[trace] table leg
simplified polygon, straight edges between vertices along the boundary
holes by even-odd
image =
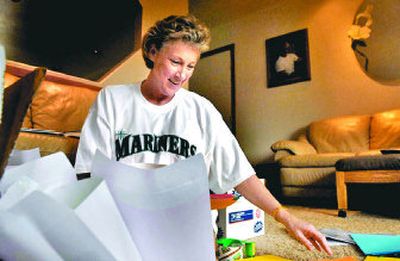
[[[347,200],[347,187],[345,181],[345,172],[340,171],[336,171],[336,190],[337,194],[338,212],[338,216],[341,217],[346,217],[346,212],[348,207]]]

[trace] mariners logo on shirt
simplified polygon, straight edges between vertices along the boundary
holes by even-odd
[[[164,152],[168,152],[186,157],[192,156],[196,154],[197,147],[191,144],[185,139],[175,135],[169,135],[171,134],[157,136],[159,135],[145,133],[143,134],[131,134],[124,130],[119,130],[115,132],[115,140],[116,156],[117,160],[138,153],[146,151],[150,151],[155,153]]]

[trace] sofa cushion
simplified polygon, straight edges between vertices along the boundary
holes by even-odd
[[[344,158],[355,156],[355,153],[322,153],[320,154],[315,154],[295,155],[291,155],[283,158],[279,160],[280,166],[285,167],[299,168],[316,167],[334,167],[337,161]]]
[[[370,117],[369,115],[363,115],[361,116],[348,116],[316,121],[310,124],[307,135],[310,142],[316,149],[318,153],[350,152],[357,152],[364,151],[369,149],[369,139]]]
[[[304,186],[325,187],[335,187],[335,167],[329,167],[325,168],[281,168],[281,184],[285,186],[296,186],[300,187]]]
[[[45,129],[65,132],[72,131],[79,131],[82,127],[90,107],[94,100],[97,94],[99,89],[57,83],[45,80],[41,85],[37,92],[31,105],[32,121],[32,128],[39,129]]]
[[[314,147],[309,144],[308,142],[304,142],[289,140],[281,140],[271,145],[271,150],[275,152],[279,151],[280,150],[286,150],[290,152],[290,153],[294,155],[311,154],[315,154],[317,153]]]
[[[342,159],[337,162],[335,166],[337,171],[343,171],[366,170],[400,170],[400,154],[392,154],[390,155],[366,156],[360,156]]]
[[[381,150],[379,149],[375,149],[377,150],[372,150],[362,151],[355,154],[355,156],[369,156],[378,155],[382,155]]]
[[[15,76],[7,72],[5,72],[4,79],[4,86],[8,86],[12,84],[17,81],[17,80],[21,78],[17,76]]]
[[[400,110],[398,109],[396,110],[392,110],[374,114],[371,119],[370,142],[370,149],[379,149],[400,147]]]
[[[73,165],[74,164],[76,153],[77,148],[79,141],[79,139],[72,137],[64,137],[52,135],[45,134],[27,133],[21,132],[18,137],[16,141],[15,148],[21,150],[26,150],[35,148],[39,148],[42,157],[56,152],[60,151],[64,152]]]

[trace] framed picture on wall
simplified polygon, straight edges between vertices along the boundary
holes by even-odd
[[[298,82],[307,81],[311,79],[308,45],[308,33],[307,28],[279,36],[267,39],[265,42],[267,67],[267,87],[274,87],[291,84]]]

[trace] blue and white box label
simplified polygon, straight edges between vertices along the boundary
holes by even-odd
[[[259,221],[257,221],[254,226],[254,233],[258,233],[263,230],[263,222]]]
[[[240,222],[248,220],[252,220],[254,217],[253,210],[251,209],[249,210],[248,210],[233,212],[229,213],[229,223],[233,223]]]

